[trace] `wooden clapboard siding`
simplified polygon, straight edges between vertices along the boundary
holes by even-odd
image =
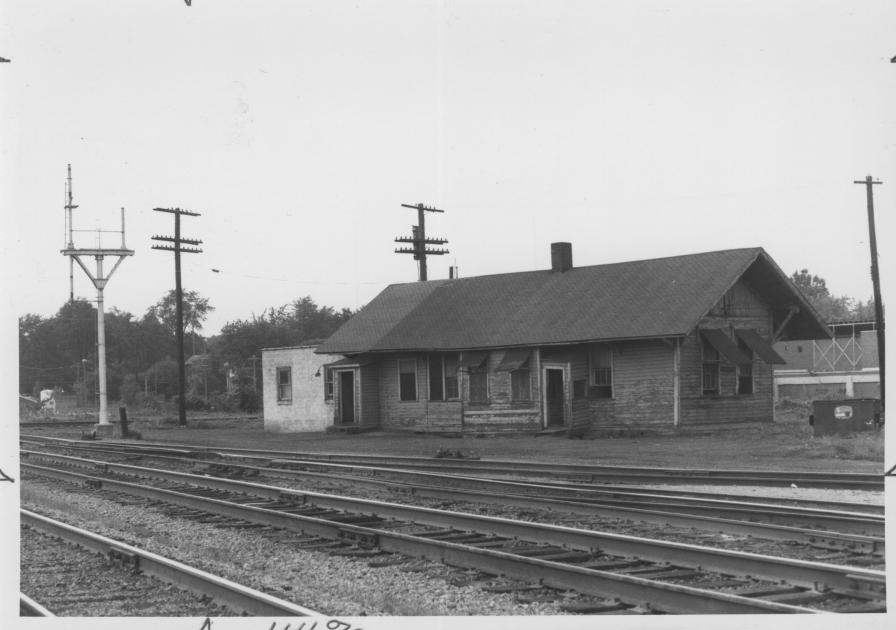
[[[673,349],[670,344],[660,340],[621,342],[613,344],[613,399],[594,399],[589,402],[593,428],[673,426]]]
[[[771,316],[769,308],[752,289],[740,280],[718,304],[700,322],[697,330],[688,335],[682,342],[681,397],[681,425],[773,421],[773,367],[755,356],[752,364],[754,385],[753,394],[737,395],[737,369],[721,358],[720,395],[703,395],[702,390],[702,349],[699,328],[719,328],[729,332],[735,329],[755,329],[766,341],[771,339]]]
[[[462,406],[460,401],[429,401],[427,355],[423,353],[389,355],[379,360],[379,403],[380,425],[385,428],[411,428],[423,430],[456,430],[460,429]],[[398,363],[399,359],[416,359],[417,377],[416,381],[417,401],[400,401]]]
[[[464,430],[490,432],[529,430],[538,430],[541,425],[541,416],[537,397],[537,373],[534,350],[529,360],[530,401],[512,401],[511,372],[497,369],[506,354],[504,350],[490,351],[487,362],[488,368],[488,403],[474,403],[467,400],[464,404]],[[469,399],[469,375],[464,371],[463,375],[462,396]]]

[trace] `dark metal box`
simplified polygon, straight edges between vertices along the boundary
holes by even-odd
[[[814,436],[831,435],[842,435],[866,431],[878,431],[881,425],[880,399],[862,398],[860,399],[822,400],[813,401],[813,411],[810,421],[814,429]]]

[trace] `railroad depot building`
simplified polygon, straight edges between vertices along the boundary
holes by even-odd
[[[784,361],[771,347],[777,340],[829,338],[831,332],[762,247],[574,268],[570,243],[554,243],[551,247],[552,269],[390,285],[314,351],[332,356],[315,387],[327,406],[328,423],[340,427],[474,432],[564,430],[601,432],[605,430],[673,429],[692,425],[774,420],[773,366]]]

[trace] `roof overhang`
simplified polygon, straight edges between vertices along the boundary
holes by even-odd
[[[584,339],[564,341],[534,341],[530,343],[519,345],[496,345],[468,347],[410,347],[380,348],[365,350],[365,354],[374,355],[397,354],[415,352],[460,352],[487,351],[534,348],[539,347],[559,347],[601,343],[614,343],[648,341],[666,341],[676,338],[685,338],[688,333],[683,331],[655,335]],[[327,351],[327,354],[346,354],[337,350]]]
[[[742,276],[745,282],[759,291],[771,308],[777,326],[786,321],[773,340],[829,338],[834,335],[817,312],[789,278],[763,250],[753,263],[747,268]]]

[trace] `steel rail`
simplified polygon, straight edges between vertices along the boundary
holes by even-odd
[[[387,467],[399,466],[437,470],[479,470],[494,474],[568,476],[595,481],[603,479],[620,479],[660,483],[682,483],[764,485],[796,484],[805,487],[872,489],[882,489],[884,484],[883,474],[809,472],[789,471],[686,469],[577,464],[553,464],[543,462],[465,458],[426,458],[422,457],[339,453],[314,453],[223,447],[198,447],[182,444],[142,443],[140,449],[168,449],[178,452],[214,451],[309,460],[373,464]],[[104,439],[104,444],[134,447],[133,443]],[[64,438],[43,438],[50,440],[64,440]]]
[[[20,440],[24,443],[31,443],[46,447],[67,448],[97,453],[121,456],[136,450],[137,457],[148,456],[156,459],[177,461],[218,459],[259,460],[258,470],[270,470],[272,475],[282,466],[294,470],[297,477],[304,471],[344,471],[369,476],[449,482],[455,487],[496,489],[502,487],[507,491],[586,501],[598,500],[605,505],[609,497],[625,499],[616,503],[621,506],[628,502],[642,501],[656,505],[656,501],[666,498],[693,506],[707,505],[713,509],[709,512],[718,514],[723,501],[729,501],[742,506],[753,505],[757,513],[775,522],[787,524],[787,513],[782,521],[775,510],[801,509],[818,510],[818,516],[832,512],[851,512],[860,518],[866,515],[883,515],[884,505],[788,498],[779,500],[752,496],[627,485],[622,486],[561,483],[544,480],[534,481],[519,481],[455,474],[438,473],[416,470],[288,459],[282,460],[228,454],[212,451],[193,452],[183,451],[173,454],[159,454],[126,447],[109,448],[76,442],[63,445],[38,441]],[[855,528],[844,530],[858,533],[868,533],[866,525],[860,521]],[[229,466],[252,468],[249,464],[227,462]],[[707,503],[701,504],[698,499],[704,499]],[[738,514],[728,513],[733,519]],[[816,526],[826,526],[821,521]],[[668,509],[677,507],[674,503]]]
[[[326,464],[299,462],[291,460],[264,460],[272,466],[258,467],[227,462],[227,466],[242,468],[270,476],[290,478],[325,476],[325,473],[309,472],[308,468],[332,469],[359,473],[360,477],[341,477],[361,485],[363,479],[380,478],[372,484],[385,484],[385,478],[406,480],[406,484],[425,485],[421,482],[450,481],[453,490],[459,487],[490,491],[501,496],[532,496],[549,499],[557,499],[625,508],[637,503],[651,508],[735,519],[760,518],[765,521],[790,526],[795,518],[819,527],[859,534],[876,534],[883,531],[883,515],[862,510],[865,504],[831,503],[824,507],[804,507],[802,503],[814,506],[819,502],[790,500],[784,503],[750,497],[716,495],[709,493],[693,496],[689,493],[671,493],[633,487],[616,488],[560,485],[457,475],[446,476],[430,472],[340,464]],[[184,461],[180,457],[152,455],[157,458]],[[99,449],[102,453],[117,454],[123,452]],[[40,452],[24,450],[23,455]],[[277,466],[291,466],[283,470]]]
[[[287,500],[297,504],[309,503],[321,507],[482,533],[620,556],[637,557],[650,561],[711,570],[733,575],[748,576],[786,582],[808,588],[822,588],[865,598],[880,599],[885,589],[884,572],[855,567],[784,558],[601,532],[478,515],[286,489],[280,487],[151,469],[141,469],[144,475],[203,487],[244,493],[276,500]],[[22,463],[22,469],[49,476],[197,508],[222,515],[289,529],[299,523],[300,530],[313,522],[310,534],[325,535],[318,530],[325,523],[325,531],[332,535],[334,524],[311,517],[283,513],[264,508],[240,505],[215,499]],[[344,524],[335,524],[339,531],[354,531],[359,535],[393,536],[392,532]]]
[[[416,496],[484,503],[500,502],[505,505],[550,510],[565,510],[573,513],[643,521],[686,528],[696,528],[775,540],[799,541],[813,545],[881,555],[885,554],[885,542],[883,536],[871,536],[755,522],[716,516],[705,516],[671,511],[617,506],[609,503],[585,502],[514,494],[453,489],[442,487],[414,485],[400,482],[247,466],[227,465],[234,468],[241,468],[255,473],[288,479],[337,480],[379,489],[384,487]],[[22,458],[66,464],[88,469],[100,468],[106,471],[127,474],[139,474],[139,468],[129,465],[33,451],[22,451]],[[856,525],[856,519],[851,515],[824,515],[830,523]],[[879,526],[882,532],[884,521],[880,520],[868,520],[865,527]]]
[[[815,508],[764,501],[751,497],[726,498],[707,493],[696,497],[686,494],[672,494],[634,487],[616,488],[585,486],[551,485],[542,483],[496,479],[453,474],[447,479],[444,474],[392,468],[370,467],[341,464],[320,464],[312,462],[311,467],[321,466],[324,470],[333,469],[389,477],[398,476],[406,480],[418,480],[433,481],[450,479],[453,486],[461,483],[470,488],[486,489],[495,492],[537,496],[623,507],[635,503],[642,503],[668,510],[682,510],[710,515],[726,514],[731,518],[746,515],[760,517],[776,522],[796,516],[810,519],[822,526],[845,527],[845,531],[860,533],[867,532],[869,528],[883,530],[883,516],[866,512]],[[273,466],[294,464],[306,469],[308,463],[289,460],[271,460],[269,467],[257,467],[258,472],[276,470]],[[846,504],[851,509],[857,504]]]
[[[258,616],[320,616],[320,613],[214,575],[182,563],[41,515],[22,508],[20,512],[23,524],[101,554],[126,560],[145,573],[190,591],[210,596],[239,611]]]
[[[513,554],[497,550],[472,547],[457,543],[330,521],[324,519],[238,504],[150,487],[92,478],[75,473],[47,469],[38,471],[60,479],[90,481],[117,491],[203,510],[207,512],[300,533],[345,540],[374,540],[382,551],[427,558],[453,566],[476,569],[488,573],[526,580],[534,580],[550,588],[566,589],[601,597],[615,597],[631,603],[675,613],[817,613],[817,610],[731,594],[711,591],[634,576],[587,568]]]
[[[55,617],[55,615],[46,608],[34,600],[21,592],[19,594],[20,605],[20,616],[37,617]]]

